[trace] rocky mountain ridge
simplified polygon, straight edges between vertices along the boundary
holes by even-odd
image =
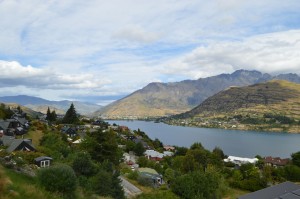
[[[197,106],[207,98],[219,92],[232,86],[245,86],[268,81],[274,79],[281,79],[290,81],[300,83],[300,77],[296,74],[282,74],[274,76],[266,73],[262,73],[258,71],[238,70],[230,74],[222,74],[215,76],[193,80],[185,80],[180,82],[162,83],[154,82],[149,84],[143,88],[134,92],[126,97],[106,106],[101,110],[96,112],[95,115],[104,117],[105,118],[131,118],[133,119],[138,118],[167,116],[182,113],[188,111]]]

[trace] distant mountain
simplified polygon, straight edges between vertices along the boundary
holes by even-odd
[[[49,106],[51,110],[55,109],[55,110],[58,114],[62,114],[66,112],[66,111],[70,106],[72,102],[67,100],[61,101],[51,101],[36,97],[29,96],[25,95],[20,95],[16,96],[10,96],[0,97],[0,102],[11,103],[16,103],[27,107],[35,111],[46,113],[48,106]],[[93,113],[94,111],[102,108],[102,106],[95,104],[85,102],[73,101],[73,103],[75,107],[77,112],[81,114],[86,115]]]
[[[151,83],[142,89],[138,90],[124,98],[112,103],[94,114],[109,118],[128,117],[152,117],[173,115],[188,111],[195,107],[209,97],[231,86],[245,86],[268,81],[274,79],[282,79],[294,82],[300,83],[300,77],[296,74],[285,74],[274,76],[256,71],[238,70],[231,74],[222,74],[215,76],[205,78],[201,78],[197,80],[185,80],[180,82],[168,83]]]
[[[206,118],[211,116],[216,117],[223,116],[246,115],[251,114],[258,115],[262,113],[278,114],[298,119],[300,119],[300,111],[299,107],[300,101],[300,84],[290,82],[283,80],[273,80],[265,83],[261,83],[243,87],[232,87],[226,90],[220,92],[210,97],[203,102],[201,104],[190,111],[174,116],[172,117],[182,119],[187,118],[191,118],[199,116],[205,116]]]

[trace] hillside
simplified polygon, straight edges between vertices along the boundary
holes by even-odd
[[[43,115],[40,112],[36,111],[35,111],[27,107],[14,103],[2,103],[6,105],[4,106],[10,107],[12,109],[16,110],[19,105],[20,107],[24,113],[25,113],[29,116],[33,118],[37,118],[35,117]]]
[[[51,109],[51,110],[55,110],[59,114],[64,114],[66,111],[70,106],[72,102],[72,101],[65,100],[61,101],[54,101],[46,100],[41,98],[23,95],[19,95],[17,96],[8,96],[0,97],[0,102],[11,103],[16,103],[27,107],[35,111],[39,112],[46,113],[48,107],[52,108]],[[97,110],[103,107],[102,106],[95,104],[85,102],[73,101],[73,103],[78,113],[85,115],[91,114],[92,113],[96,110]]]
[[[95,115],[100,115],[107,118],[142,117],[155,117],[172,115],[182,113],[192,109],[209,97],[231,86],[244,86],[267,81],[273,79],[284,79],[300,83],[300,77],[295,74],[284,74],[276,76],[273,76],[256,71],[238,70],[231,74],[223,74],[206,78],[201,78],[197,80],[187,80],[179,82],[169,83],[150,83],[145,87],[133,93],[126,97],[111,104],[96,112]]]
[[[193,124],[196,120],[203,124],[203,120],[213,119],[219,121],[232,122],[232,124],[236,121],[243,124],[248,124],[261,125],[261,127],[265,127],[273,125],[281,128],[286,127],[291,127],[288,125],[298,125],[300,118],[300,84],[290,82],[283,80],[273,80],[266,83],[261,83],[243,87],[232,87],[226,90],[222,91],[207,99],[201,104],[190,111],[171,117],[172,123],[179,123],[183,120],[188,120]],[[294,130],[299,131],[300,129],[296,129]]]

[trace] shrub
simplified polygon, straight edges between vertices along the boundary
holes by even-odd
[[[128,174],[128,178],[133,180],[137,180],[139,175],[137,171],[134,171]]]
[[[51,167],[42,169],[39,171],[37,176],[39,184],[43,187],[48,191],[53,192],[57,192],[61,194],[66,198],[73,198],[74,196],[74,192],[76,188],[77,184],[76,181],[76,177],[75,173],[72,168],[66,165],[58,165]]]

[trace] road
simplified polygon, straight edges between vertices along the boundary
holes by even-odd
[[[131,198],[136,196],[137,195],[141,194],[142,192],[141,190],[121,176],[120,175],[121,183],[121,184],[125,193],[125,195],[127,198]]]

